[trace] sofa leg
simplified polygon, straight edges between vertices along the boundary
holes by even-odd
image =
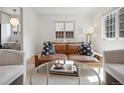
[[[123,85],[121,83],[114,78],[109,74],[106,72],[106,84],[109,85]]]

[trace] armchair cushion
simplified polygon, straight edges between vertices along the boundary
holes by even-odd
[[[106,63],[105,68],[106,72],[108,73],[117,80],[121,83],[124,84],[124,71],[123,73],[124,69],[124,64],[118,64],[112,63],[114,64],[110,63]]]
[[[24,70],[23,65],[8,65],[6,66],[0,66],[0,85],[7,85],[11,83],[22,74],[24,73]]]
[[[24,53],[21,51],[14,50],[8,49],[0,49],[0,66],[5,65],[22,65],[23,63],[23,59]]]
[[[117,50],[105,50],[104,53],[104,59],[105,63],[123,63],[124,65],[124,49],[121,49]]]

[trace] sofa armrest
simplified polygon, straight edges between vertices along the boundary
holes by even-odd
[[[104,56],[104,62],[107,63],[124,63],[124,49],[121,49],[117,50],[108,50],[103,52]]]
[[[98,53],[94,52],[94,57],[98,59],[99,60],[103,59],[103,55],[102,55]]]
[[[24,63],[24,53],[25,52],[16,50],[6,49],[0,49],[0,65],[23,65]]]
[[[39,62],[38,57],[38,55],[33,56],[35,57],[35,67],[39,66],[38,65],[38,60]]]
[[[98,53],[94,52],[94,57],[98,59],[97,60],[100,62],[101,68],[103,65],[103,55],[102,55]]]

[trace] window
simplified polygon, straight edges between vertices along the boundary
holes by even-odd
[[[63,21],[65,22],[61,21],[63,22],[56,22],[56,27],[55,38],[58,39],[67,39],[65,40],[69,39],[73,39],[74,37],[74,22],[70,21]]]
[[[106,38],[115,38],[115,27],[116,21],[115,23],[116,19],[115,21],[115,14],[117,13],[113,12],[115,13],[112,13],[104,17],[104,22],[105,22],[104,26],[105,24],[104,28],[105,26],[104,30],[105,28],[105,33],[104,33]]]
[[[103,28],[104,26],[103,30],[104,34],[103,35],[105,36],[102,36],[106,39],[110,39],[115,38],[113,39],[118,38],[124,38],[124,8],[118,8],[118,9],[108,14],[103,17]]]
[[[12,25],[11,28],[11,35],[14,36],[20,33],[19,30],[19,25],[18,25],[14,27]]]
[[[11,25],[11,37],[10,37],[12,42],[20,42],[20,36],[21,34],[20,29],[20,25],[18,25],[14,27]]]
[[[121,8],[119,11],[119,37],[124,37],[124,8]]]

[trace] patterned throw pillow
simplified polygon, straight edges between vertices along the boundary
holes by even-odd
[[[79,50],[79,54],[82,55],[92,56],[93,55],[93,51],[91,42],[87,43],[83,42],[82,41],[81,46]]]
[[[43,48],[41,56],[43,56],[55,54],[55,51],[54,47],[51,42],[44,42]]]
[[[56,54],[55,49],[53,44],[49,41],[48,43],[47,41],[51,54]]]

